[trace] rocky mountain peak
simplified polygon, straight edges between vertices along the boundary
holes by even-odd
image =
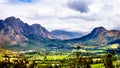
[[[4,22],[8,25],[9,25],[13,27],[17,26],[18,27],[22,26],[24,23],[18,18],[13,17],[9,17],[5,19]]]
[[[39,24],[33,24],[30,26],[40,28],[42,26]]]
[[[102,32],[106,32],[107,30],[103,27],[97,27],[95,28],[94,28],[92,32],[98,32],[98,33]]]
[[[108,30],[107,30],[103,27],[98,27],[94,28],[92,32],[89,34],[95,37],[96,36],[100,35],[104,35]]]
[[[35,36],[37,38],[52,38],[52,37],[47,29],[46,29],[39,24],[35,24],[31,25],[28,24],[23,22],[23,21],[18,18],[13,17],[9,17],[4,20],[0,20],[0,36],[5,38],[5,42],[7,38],[7,41],[8,39],[10,43],[8,44],[16,44],[23,41],[27,41],[31,38],[28,37],[33,36]],[[2,41],[1,39],[0,41]]]

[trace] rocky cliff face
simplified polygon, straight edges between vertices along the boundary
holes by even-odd
[[[26,23],[25,23],[18,18],[13,17],[9,17],[4,20],[0,20],[0,42],[1,44],[4,43],[12,45],[15,45],[23,41],[28,41],[30,36],[33,36],[43,38],[50,38],[51,40],[52,37],[49,32],[49,30],[48,32],[45,28],[38,24],[29,25]]]

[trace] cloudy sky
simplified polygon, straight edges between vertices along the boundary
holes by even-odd
[[[120,0],[0,0],[0,19],[5,19],[5,18],[10,16],[14,16],[18,18],[19,18],[25,22],[29,24],[38,23],[47,28],[49,31],[57,29],[61,29],[69,31],[81,31],[86,32],[90,31],[94,28],[96,27],[103,26],[107,29],[110,29],[119,28],[120,24]]]

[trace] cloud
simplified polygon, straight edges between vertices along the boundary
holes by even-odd
[[[0,10],[1,16],[0,14],[0,19],[4,19],[10,16],[14,16],[19,18],[25,22],[26,23],[31,24],[36,23],[40,24],[48,29],[49,31],[57,29],[61,29],[71,31],[81,31],[85,32],[90,31],[94,28],[100,26],[102,26],[108,29],[113,29],[119,25],[120,25],[120,8],[119,10],[120,5],[120,1],[118,0],[83,0],[29,0],[31,1],[27,0],[0,0]]]
[[[102,19],[102,17],[96,14],[93,14],[89,15],[82,15],[84,16],[78,15],[76,17],[76,15],[64,17],[62,18],[58,18],[62,20],[63,18],[64,20],[67,19],[65,20],[72,19],[81,19],[85,21],[93,21],[93,22],[97,21],[101,21]]]
[[[89,7],[88,7],[90,3],[88,2],[90,1],[82,0],[73,0],[68,2],[68,6],[72,9],[73,9],[82,13],[87,13],[89,11]]]

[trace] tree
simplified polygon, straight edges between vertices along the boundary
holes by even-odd
[[[105,63],[104,61],[105,68],[114,68],[113,64],[112,63],[112,56],[114,55],[111,54],[107,54],[105,57]]]

